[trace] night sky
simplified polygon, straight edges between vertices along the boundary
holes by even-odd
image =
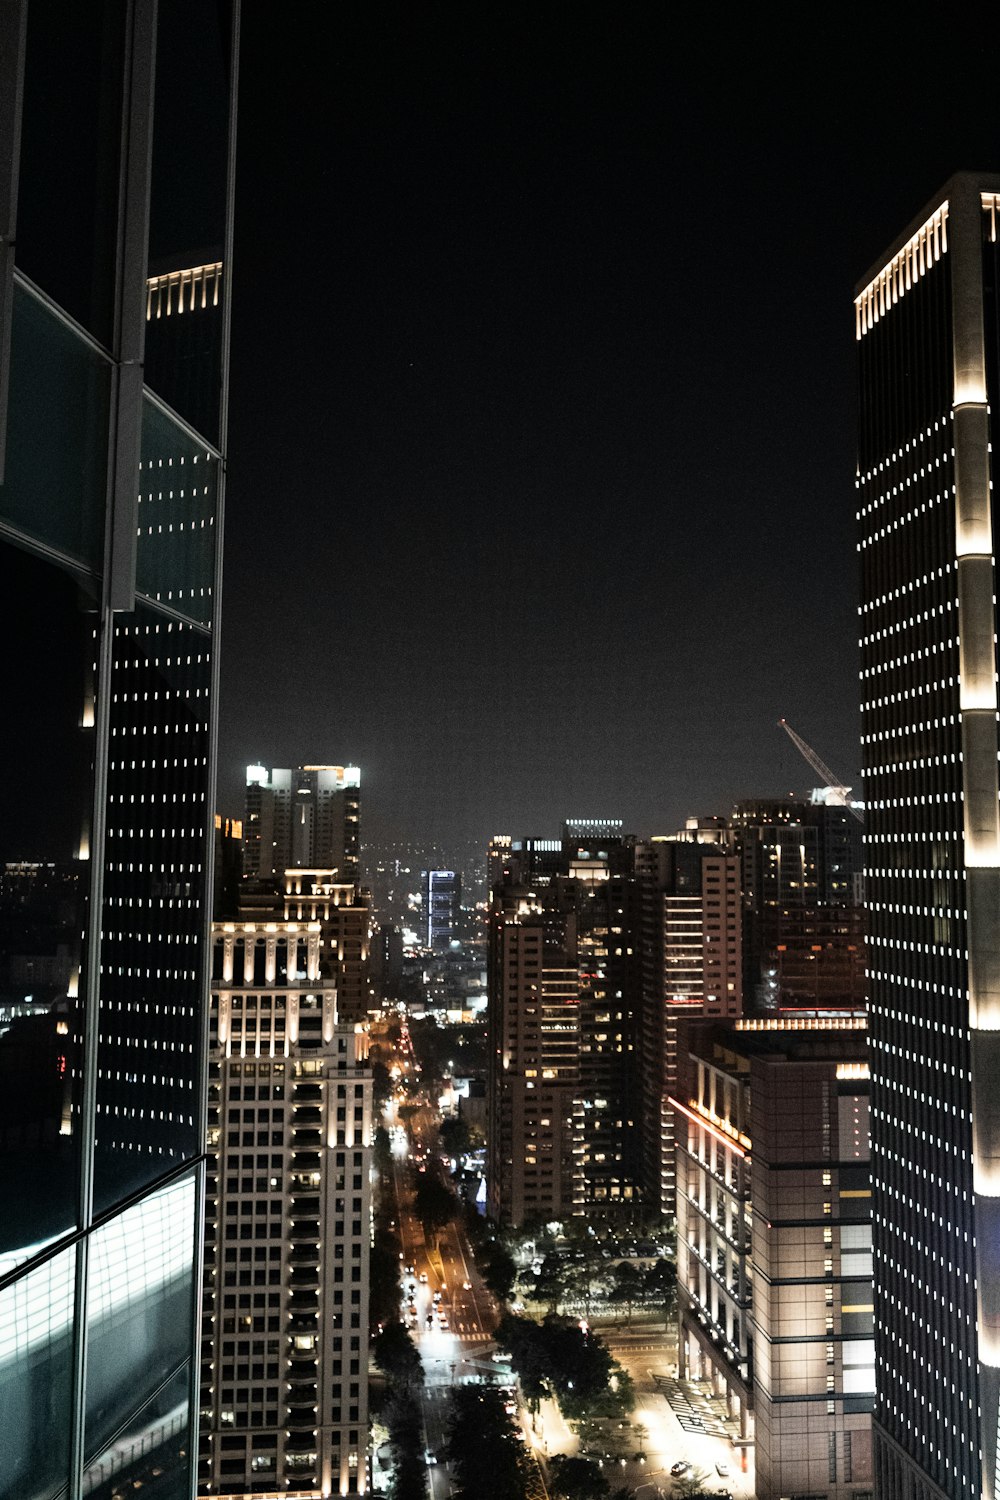
[[[923,40],[898,12],[812,13],[810,40],[776,22],[684,28],[676,7],[569,5],[244,5],[224,601],[219,808],[240,812],[244,764],[359,763],[365,839],[484,840],[495,832],[555,834],[563,817],[618,816],[637,834],[673,831],[687,815],[725,812],[742,796],[806,792],[816,779],[776,723],[784,715],[844,781],[858,786],[853,290],[856,282],[955,169],[1000,170],[1000,95],[995,74],[998,23],[956,8]]]

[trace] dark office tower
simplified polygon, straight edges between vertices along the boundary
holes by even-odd
[[[676,1158],[674,1114],[669,1098],[676,1092],[678,1021],[685,1016],[738,1017],[742,1012],[742,974],[740,860],[720,828],[700,829],[696,824],[675,837],[657,838],[636,845],[636,874],[640,901],[641,1007],[637,1040],[641,1093],[640,1126],[643,1198],[648,1205],[670,1215],[676,1212]]]
[[[862,826],[851,809],[836,803],[790,799],[752,799],[738,803],[731,818],[732,837],[741,855],[744,910],[744,996],[747,1011],[767,1011],[805,1003],[812,998],[846,1011],[864,1005],[863,916],[861,904]]]
[[[4,713],[0,747],[0,959],[5,1017],[0,1032],[0,1488],[4,1500],[106,1500],[127,1490],[178,1500],[193,1493],[201,1209],[204,1183],[206,964],[212,860],[219,562],[221,530],[237,7],[124,0],[38,0],[29,7],[14,1],[0,6],[0,584],[4,618]],[[189,244],[211,245],[221,268],[215,372],[205,386],[196,428],[166,342],[156,381],[143,376],[151,262],[184,272]]]
[[[578,998],[574,914],[548,910],[540,895],[525,888],[500,884],[491,899],[488,974],[489,1071],[487,1097],[488,1196],[491,1217],[518,1226],[527,1220],[562,1219],[584,1211],[585,1191],[582,1164],[582,1113],[578,1106],[580,1055],[580,1012]]]
[[[859,384],[858,522],[861,569],[861,685],[866,817],[866,896],[871,926],[870,997],[872,1152],[877,1385],[873,1446],[878,1492],[883,1497],[996,1497],[1000,1401],[1000,835],[998,831],[995,536],[991,510],[991,412],[1000,408],[999,264],[996,225],[1000,180],[961,174],[952,179],[867,276],[855,299]]]
[[[355,766],[313,766],[269,771],[261,765],[247,767],[244,831],[244,875],[250,879],[281,879],[290,867],[332,870],[339,881],[358,881],[360,860],[360,770]]]
[[[635,1037],[639,989],[637,889],[633,873],[634,839],[622,837],[619,825],[601,822],[590,836],[578,824],[564,840],[516,840],[491,898],[488,973],[488,1028],[490,1044],[488,1188],[492,1215],[515,1225],[533,1217],[561,1218],[573,1213],[615,1218],[627,1216],[638,1202],[638,1128],[639,1092]]]
[[[242,877],[242,824],[240,820],[223,817],[216,813],[215,819],[213,876],[213,913],[216,919],[239,915],[239,895]]]
[[[422,897],[422,937],[425,946],[435,952],[447,951],[451,943],[459,934],[461,876],[457,871],[434,869],[421,871]]]
[[[378,924],[372,937],[369,956],[373,997],[376,1004],[395,1002],[400,996],[403,974],[403,941],[401,929],[391,924]]]

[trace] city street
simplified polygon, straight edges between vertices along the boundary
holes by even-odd
[[[402,1257],[400,1264],[403,1312],[424,1366],[425,1385],[421,1400],[428,1453],[435,1461],[428,1465],[430,1500],[447,1500],[452,1490],[443,1454],[447,1439],[447,1392],[451,1386],[471,1377],[496,1378],[499,1368],[489,1357],[491,1331],[497,1315],[490,1295],[483,1286],[459,1223],[446,1224],[429,1242],[413,1210],[413,1193],[409,1180],[412,1156],[421,1156],[424,1168],[441,1176],[440,1162],[433,1156],[437,1134],[436,1115],[425,1107],[410,1117],[410,1140],[395,1113],[387,1113],[386,1123],[392,1138],[392,1165]]]
[[[711,1477],[706,1488],[730,1492],[736,1500],[752,1500],[754,1485],[752,1449],[735,1449],[728,1437],[715,1435],[711,1429],[721,1430],[721,1416],[725,1405],[688,1382],[682,1388],[689,1393],[692,1412],[709,1430],[705,1432],[685,1430],[680,1417],[667,1399],[665,1391],[677,1367],[676,1337],[664,1333],[662,1322],[657,1329],[623,1331],[599,1330],[617,1361],[628,1371],[634,1383],[636,1398],[633,1419],[646,1427],[649,1436],[644,1444],[646,1464],[629,1463],[624,1471],[625,1482],[639,1490],[638,1500],[654,1500],[656,1486],[668,1496],[672,1493],[671,1466],[682,1459]],[[721,1477],[716,1470],[721,1463],[729,1473]]]
[[[393,1175],[402,1253],[400,1266],[403,1314],[421,1357],[426,1378],[422,1402],[428,1453],[436,1460],[427,1467],[431,1500],[448,1500],[452,1490],[443,1454],[447,1439],[447,1391],[452,1385],[474,1377],[492,1379],[499,1373],[490,1336],[498,1314],[492,1298],[484,1287],[458,1222],[448,1223],[429,1243],[413,1210],[412,1166],[443,1176],[437,1153],[437,1116],[425,1105],[409,1116],[407,1132],[390,1105],[386,1120],[392,1140]],[[640,1500],[655,1500],[657,1488],[669,1497],[674,1492],[670,1466],[684,1460],[707,1476],[707,1488],[730,1492],[736,1500],[750,1500],[754,1492],[752,1450],[735,1448],[723,1426],[724,1405],[694,1383],[676,1383],[676,1337],[665,1332],[662,1323],[639,1324],[629,1329],[606,1327],[596,1329],[633,1380],[636,1396],[633,1420],[646,1427],[645,1463],[635,1461],[636,1443],[624,1465],[615,1465],[614,1481],[636,1488]],[[546,1401],[534,1421],[524,1408],[518,1415],[530,1449],[542,1463],[554,1453],[579,1451],[577,1439],[554,1402]]]

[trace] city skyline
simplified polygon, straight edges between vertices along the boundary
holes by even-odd
[[[809,792],[811,775],[776,723],[784,716],[846,782],[858,785],[853,286],[894,232],[956,169],[989,167],[998,133],[985,34],[960,19],[943,39],[867,50],[845,26],[823,36],[823,61],[766,23],[679,48],[666,20],[581,6],[568,18],[512,7],[499,16],[307,13],[276,29],[262,12],[245,17],[234,310],[233,446],[225,582],[219,810],[239,811],[243,765],[354,761],[365,773],[367,835],[453,842],[601,811],[643,834],[672,831],[688,815],[728,810],[740,797]]]

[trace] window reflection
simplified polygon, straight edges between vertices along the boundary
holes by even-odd
[[[68,1475],[71,1398],[72,1332],[76,1249],[72,1247],[0,1291],[0,1429],[3,1457],[0,1466],[0,1500],[48,1500],[65,1492]]]
[[[67,573],[0,539],[0,597],[4,598],[8,637],[5,664],[6,732],[0,738],[0,1203],[0,1274],[77,1222],[83,938],[89,881],[89,819],[92,796],[93,600],[90,589]]]
[[[85,1438],[86,1460],[83,1493],[112,1496],[117,1489],[135,1487],[129,1477],[151,1477],[158,1467],[156,1496],[183,1495],[190,1461],[188,1415],[192,1347],[195,1181],[190,1175],[159,1190],[96,1230],[92,1238],[88,1293],[88,1372]]]

